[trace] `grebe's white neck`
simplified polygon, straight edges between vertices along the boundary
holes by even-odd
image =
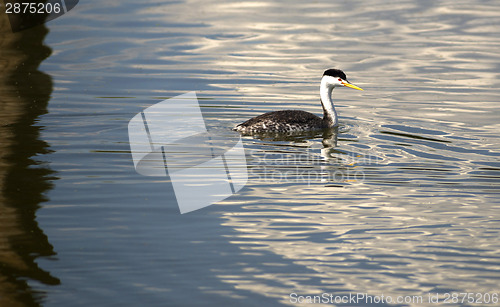
[[[338,118],[332,99],[332,92],[335,86],[329,82],[326,77],[323,77],[321,81],[320,90],[320,95],[322,106],[323,106],[324,114],[323,120],[327,123],[329,127],[334,127],[338,125]]]

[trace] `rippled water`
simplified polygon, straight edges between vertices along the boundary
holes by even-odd
[[[390,2],[375,1],[255,2],[186,1],[167,2],[149,1],[82,1],[70,13],[47,24],[49,32],[44,42],[53,52],[39,67],[54,83],[47,113],[38,118],[35,125],[41,129],[40,139],[48,144],[50,151],[32,158],[55,173],[35,220],[53,248],[53,256],[39,255],[35,263],[60,281],[55,285],[26,274],[32,299],[22,301],[46,306],[133,305],[192,306],[199,304],[219,306],[268,306],[291,305],[290,292],[305,295],[364,293],[375,296],[423,296],[425,302],[387,305],[428,306],[427,293],[439,293],[442,300],[451,292],[498,293],[500,274],[500,140],[499,136],[500,66],[500,5],[494,1],[417,1]],[[233,137],[232,126],[267,110],[302,109],[321,115],[318,89],[322,70],[331,67],[341,68],[364,92],[336,88],[333,95],[341,121],[338,134],[298,136],[280,139],[243,137],[249,173],[247,186],[223,202],[182,216],[166,179],[140,176],[133,168],[127,134],[127,122],[139,111],[166,98],[197,90],[207,125]]]

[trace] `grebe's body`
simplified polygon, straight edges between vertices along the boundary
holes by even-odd
[[[236,126],[234,130],[247,134],[278,133],[292,133],[330,128],[338,126],[338,117],[333,104],[331,96],[333,89],[338,86],[344,86],[360,90],[362,89],[348,82],[345,73],[337,69],[329,69],[325,71],[321,80],[320,91],[320,97],[323,110],[323,119],[309,112],[298,110],[290,110],[269,112],[250,119]]]
[[[251,134],[256,133],[290,133],[322,129],[330,127],[329,123],[323,119],[309,112],[298,110],[284,110],[280,111],[269,112],[250,119],[243,123],[236,126],[235,130],[245,133]]]

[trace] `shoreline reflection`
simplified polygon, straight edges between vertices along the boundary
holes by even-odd
[[[0,60],[4,66],[0,78],[0,98],[2,110],[0,117],[0,192],[0,306],[41,306],[46,293],[34,289],[30,284],[32,280],[49,285],[59,285],[60,280],[38,266],[36,259],[40,257],[50,257],[56,254],[47,237],[37,224],[36,213],[42,202],[47,201],[45,193],[52,188],[51,180],[55,180],[54,171],[34,158],[38,155],[50,152],[49,145],[38,136],[42,127],[36,125],[38,116],[47,113],[47,106],[53,88],[50,76],[38,70],[40,63],[51,54],[51,49],[43,45],[43,40],[48,31],[44,25],[15,34],[11,32],[6,18],[0,18]]]

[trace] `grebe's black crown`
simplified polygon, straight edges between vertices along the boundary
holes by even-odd
[[[328,69],[324,72],[323,76],[328,75],[326,76],[338,77],[342,78],[342,79],[347,81],[347,78],[345,74],[342,70],[336,69]]]

